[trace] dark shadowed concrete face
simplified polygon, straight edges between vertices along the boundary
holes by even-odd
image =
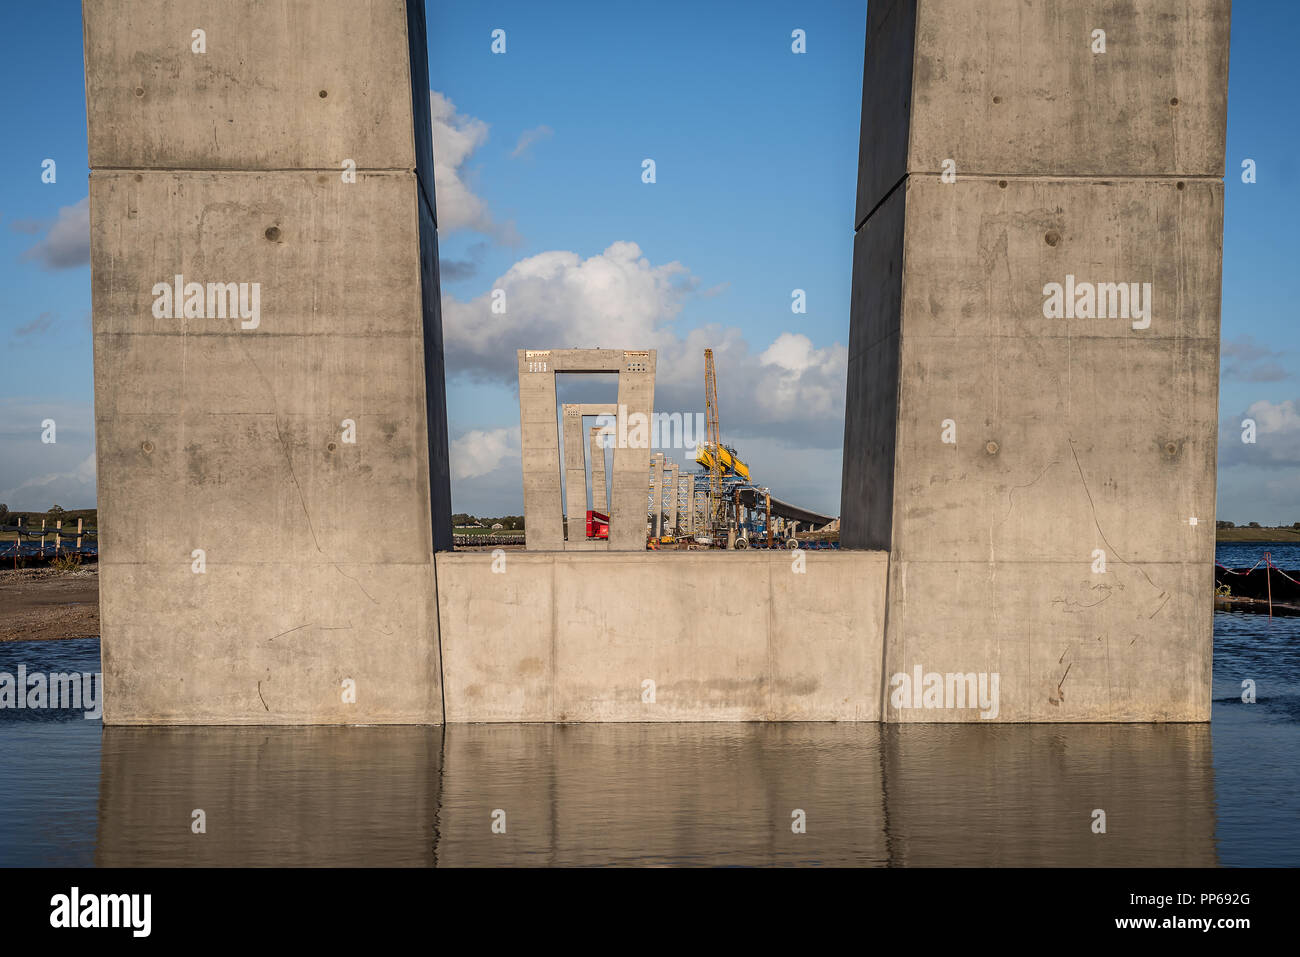
[[[436,723],[442,720],[432,549],[448,545],[450,506],[431,145],[422,12],[395,0],[356,7],[285,0],[217,6],[199,2],[86,0],[84,12],[91,178],[91,230],[106,723]]]
[[[1219,312],[1229,5],[1227,0],[1137,0],[1128,4],[1002,0],[947,4],[901,0],[870,4],[855,247],[843,489],[843,542],[848,547],[890,549],[883,716],[888,721],[979,720],[942,693],[924,696],[929,674],[999,677],[1001,721],[1209,720]]]

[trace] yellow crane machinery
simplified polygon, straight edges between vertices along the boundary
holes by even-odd
[[[750,474],[748,465],[737,458],[733,451],[726,446],[722,446],[719,457],[722,472],[731,471],[748,482]],[[712,471],[715,464],[715,459],[712,449],[709,445],[703,445],[697,448],[697,463]]]

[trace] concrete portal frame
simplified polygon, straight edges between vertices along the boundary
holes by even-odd
[[[617,416],[617,406],[613,404],[567,404],[562,405],[564,474],[565,478],[565,512],[567,520],[567,536],[565,548],[571,550],[577,548],[607,548],[607,542],[586,540],[585,521],[587,490],[583,420],[588,416]],[[604,450],[602,446],[599,450],[601,458],[600,477],[602,484],[605,479]],[[597,473],[595,465],[595,448],[593,447],[592,471],[593,483]],[[591,429],[594,443],[597,433],[606,431],[603,427]],[[605,490],[602,486],[600,498],[603,504]]]
[[[592,509],[608,515],[606,468],[604,451],[607,447],[605,437],[608,433],[604,426],[595,426],[590,428],[589,450],[591,466]]]
[[[557,350],[517,350],[521,424],[521,453],[527,550],[565,550],[562,516],[561,473],[555,374],[560,373],[618,373],[618,422],[614,444],[609,550],[636,551],[645,550],[644,511],[644,477],[650,465],[649,428],[654,399],[656,350],[573,349]],[[644,422],[644,443],[637,433],[638,422]]]

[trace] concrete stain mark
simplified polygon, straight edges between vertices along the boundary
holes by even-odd
[[[257,683],[257,688],[260,699],[263,705],[265,710],[269,713],[269,707],[266,703],[261,691],[261,682],[260,679]]]
[[[307,623],[284,631],[268,639],[268,642],[272,642],[278,638],[286,635],[312,626],[315,623]]]
[[[1014,491],[1030,487],[1038,483],[1047,473],[1050,469],[1059,463],[1059,461],[1053,461],[1044,468],[1037,478],[1030,482],[1012,487],[1008,492],[1008,509],[1003,521],[1004,523],[1010,516],[1013,506],[1013,499]]]
[[[1136,568],[1153,588],[1160,590],[1162,596],[1167,593],[1159,589],[1140,565],[1134,565],[1123,558],[1107,539],[1097,519],[1095,504],[1085,477],[1072,437],[1067,437],[1090,507],[1094,524],[1103,541],[1112,554],[1123,564]]]
[[[354,583],[370,601],[377,605],[381,604],[378,600],[373,597],[361,584],[358,579],[348,575],[341,570],[336,562],[331,566],[342,575]]]
[[[669,692],[693,699],[703,700],[719,695],[738,698],[735,703],[750,705],[754,704],[741,697],[757,691],[765,699],[772,694],[803,696],[813,694],[820,686],[820,682],[816,677],[771,679],[761,677],[752,679],[726,679],[708,680],[686,679],[658,685],[659,693]]]
[[[1048,697],[1048,702],[1054,706],[1059,707],[1065,696],[1063,692],[1063,686],[1073,664],[1072,660],[1067,666],[1065,672],[1057,686],[1056,693]]]
[[[1102,590],[1106,592],[1105,596],[1098,601],[1087,604],[1070,599],[1062,598],[1053,598],[1052,605],[1063,605],[1062,610],[1068,613],[1074,613],[1078,610],[1083,610],[1096,607],[1113,597],[1114,592],[1111,585],[1098,584],[1090,587],[1094,590]],[[1122,585],[1118,587],[1122,590]]]
[[[545,665],[541,658],[535,657],[529,657],[520,661],[517,667],[518,672],[520,676],[526,676],[539,675],[543,673]]]

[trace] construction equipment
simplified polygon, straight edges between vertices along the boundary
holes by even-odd
[[[602,539],[607,540],[609,536],[609,515],[593,510],[586,510],[586,539]]]
[[[708,472],[709,480],[706,531],[712,537],[716,537],[724,529],[726,522],[726,503],[723,497],[722,482],[722,459],[720,453],[709,456]],[[713,349],[706,349],[704,354],[705,362],[705,385],[707,436],[705,449],[717,450],[721,448],[719,415]]]
[[[749,466],[739,459],[734,448],[722,445],[717,456],[720,462],[721,469],[724,474],[730,472],[747,481],[749,477]],[[702,445],[697,448],[696,462],[710,471],[714,470],[715,458],[713,448],[709,445]]]
[[[833,519],[772,497],[770,489],[753,483],[750,466],[739,457],[735,448],[721,442],[716,366],[712,349],[705,349],[706,441],[697,446],[695,460],[702,468],[699,477],[708,479],[704,521],[693,535],[681,539],[671,534],[657,537],[648,525],[648,547],[652,549],[668,546],[708,547],[733,549],[796,548],[802,544],[788,529],[785,523],[793,521],[812,529],[826,526]],[[660,491],[653,476],[651,513],[655,512]],[[687,507],[693,511],[696,502],[692,499]],[[807,547],[823,547],[814,542]]]

